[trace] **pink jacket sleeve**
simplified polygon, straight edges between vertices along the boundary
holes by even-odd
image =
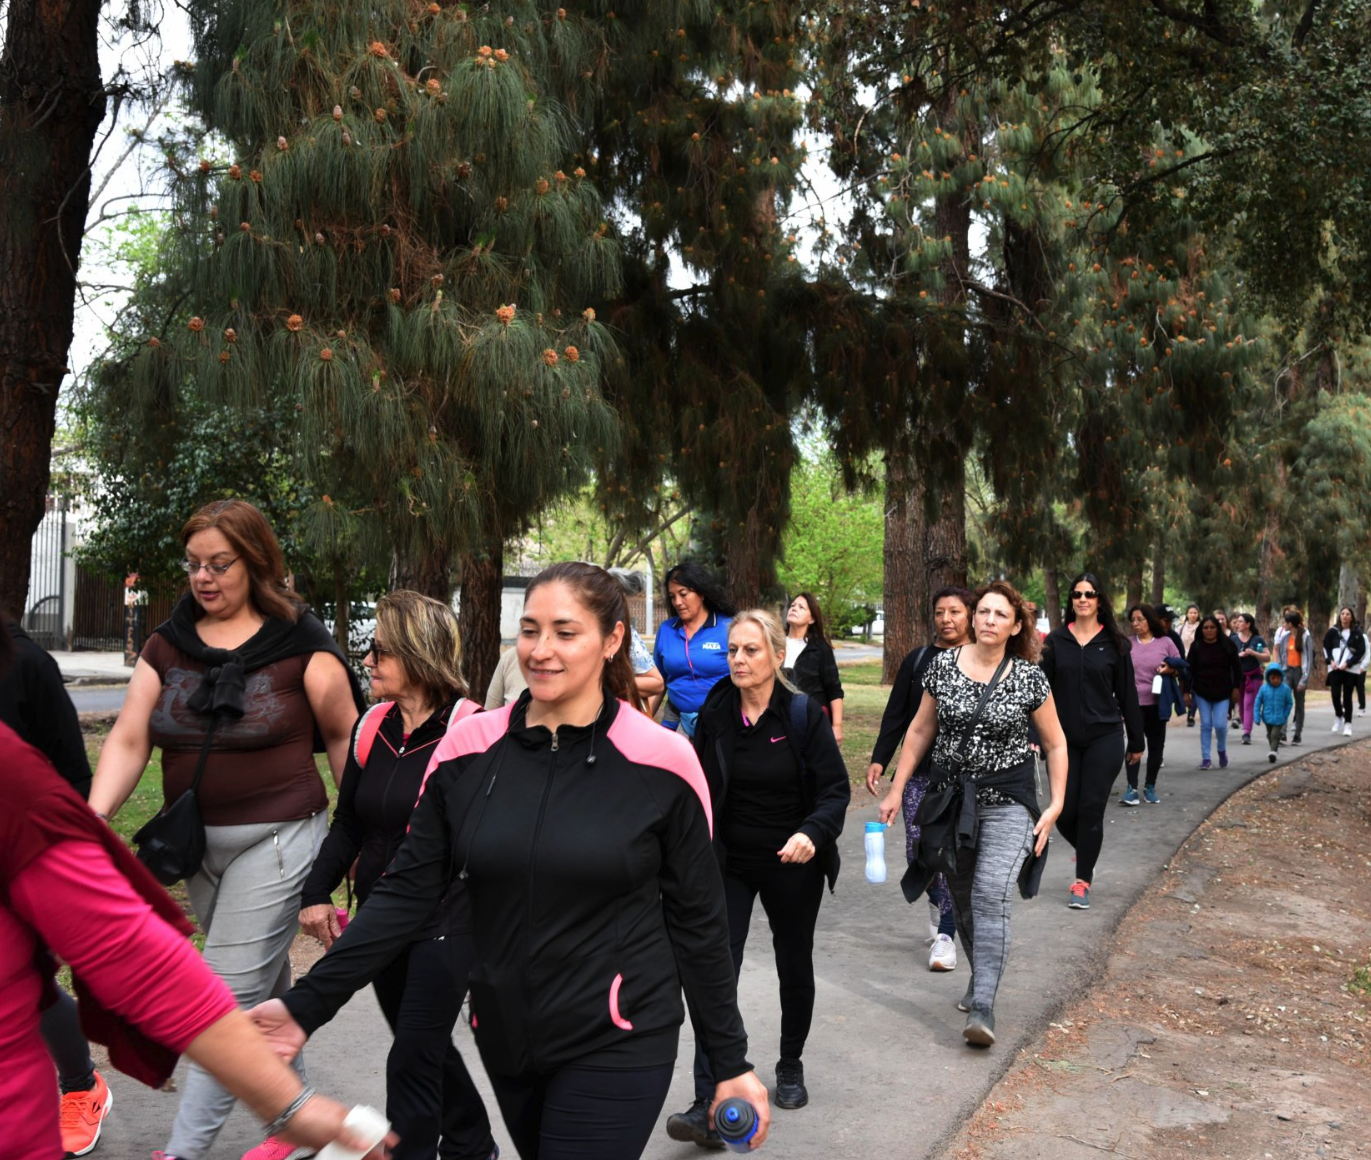
[[[237,1006],[227,986],[208,968],[191,943],[158,918],[118,872],[102,850],[94,842],[68,841],[55,845],[27,866],[13,882],[10,893],[12,907],[58,957],[70,965],[101,1003],[138,1026],[147,1035],[180,1053],[204,1030]]]

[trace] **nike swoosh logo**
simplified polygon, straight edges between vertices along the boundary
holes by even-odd
[[[785,740],[785,736],[783,735],[778,737],[771,737],[771,743],[777,743]]]

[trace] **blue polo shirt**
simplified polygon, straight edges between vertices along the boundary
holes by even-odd
[[[668,698],[679,713],[698,713],[713,685],[729,676],[728,635],[731,619],[712,613],[688,642],[679,617],[664,622],[657,632],[654,650],[654,662],[666,681]]]

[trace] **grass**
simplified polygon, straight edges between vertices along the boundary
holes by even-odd
[[[861,802],[871,800],[865,789],[865,779],[871,753],[879,733],[880,723],[891,689],[881,686],[881,665],[879,661],[865,661],[840,667],[840,673],[844,689],[843,712],[844,737],[842,751],[854,789],[854,800]],[[859,787],[861,796],[855,796]]]
[[[1371,996],[1371,965],[1366,965],[1355,969],[1348,988],[1352,993],[1364,996]]]

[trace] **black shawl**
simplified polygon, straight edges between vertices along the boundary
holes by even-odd
[[[205,644],[196,630],[198,606],[189,592],[178,601],[169,619],[154,630],[180,651],[206,666],[204,681],[188,700],[189,707],[201,713],[241,718],[245,714],[244,695],[247,674],[279,661],[307,653],[326,652],[339,659],[347,673],[354,703],[360,713],[366,706],[359,680],[347,658],[322,622],[311,610],[305,609],[295,623],[269,616],[257,633],[235,651],[213,648]],[[317,727],[315,733],[315,752],[326,751]]]

